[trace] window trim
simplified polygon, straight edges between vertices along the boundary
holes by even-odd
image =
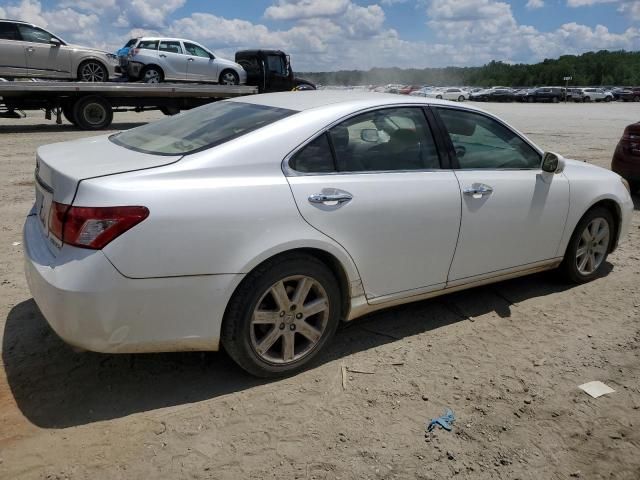
[[[428,110],[429,104],[415,103],[401,104],[388,104],[365,108],[346,115],[324,127],[297,146],[285,156],[281,163],[281,169],[286,177],[311,176],[342,175],[358,175],[388,173],[435,172],[451,170],[451,164],[447,154],[446,150],[442,150],[443,144],[438,141],[440,131],[431,123],[435,121]],[[440,168],[420,169],[384,170],[350,171],[338,171],[335,151],[331,137],[328,133],[331,128],[359,115],[374,111],[409,107],[421,110],[425,118],[425,122],[433,138],[440,166]],[[336,171],[332,172],[300,172],[290,167],[289,162],[297,153],[323,134],[327,134]]]
[[[484,111],[474,110],[462,107],[446,105],[434,105],[432,109],[437,122],[439,126],[451,160],[452,169],[464,171],[542,171],[542,164],[544,152],[520,133],[500,119]],[[460,111],[480,115],[484,117],[497,122],[510,131],[526,144],[530,146],[540,157],[539,167],[523,168],[462,168],[460,164],[452,142],[447,129],[442,119],[439,114],[438,109],[446,109]]]

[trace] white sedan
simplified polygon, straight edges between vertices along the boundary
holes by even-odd
[[[121,133],[44,146],[37,151],[36,201],[24,227],[26,276],[34,298],[52,328],[69,344],[99,352],[144,352],[218,349],[222,346],[246,371],[263,376],[287,375],[306,366],[325,349],[341,320],[351,320],[379,309],[557,267],[570,280],[583,283],[600,275],[607,256],[627,234],[633,207],[627,184],[614,172],[545,152],[503,121],[479,109],[437,100],[384,94],[329,91],[266,94],[219,102]]]
[[[433,90],[429,92],[424,96],[439,99],[449,100],[461,102],[468,99],[469,93],[459,88],[443,88],[445,89]]]

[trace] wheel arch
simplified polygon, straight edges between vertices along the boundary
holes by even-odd
[[[622,209],[619,203],[614,198],[608,197],[602,197],[595,200],[585,209],[572,226],[568,236],[562,255],[564,255],[569,244],[569,240],[580,222],[589,212],[596,208],[605,208],[610,212],[614,220],[614,224],[613,241],[610,246],[609,253],[613,252],[618,245],[622,221]]]
[[[278,258],[298,254],[304,254],[315,258],[321,262],[330,269],[338,281],[338,285],[341,295],[341,320],[348,318],[352,298],[363,294],[360,278],[356,268],[351,259],[347,254],[334,247],[316,244],[311,245],[290,245],[282,246],[266,255],[262,255],[252,260],[243,270],[245,273],[245,278],[254,271],[266,263]],[[242,283],[241,281],[234,289],[229,299],[233,298]]]
[[[151,68],[155,68],[159,70],[162,74],[164,79],[165,76],[165,72],[163,68],[159,65],[156,63],[149,63],[144,65],[140,71],[141,73],[141,77],[143,76],[143,72]]]

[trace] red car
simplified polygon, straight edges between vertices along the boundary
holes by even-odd
[[[612,161],[611,169],[620,175],[628,181],[631,187],[632,191],[638,191],[640,188],[640,122],[627,126],[615,150]]]
[[[421,88],[423,88],[421,86],[411,85],[401,88],[398,92],[398,93],[408,95],[412,92]]]

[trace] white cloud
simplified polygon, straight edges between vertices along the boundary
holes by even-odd
[[[538,9],[544,7],[544,0],[528,0],[527,5],[526,3],[526,8],[531,10],[534,9]]]
[[[326,16],[335,16],[344,13],[351,3],[350,0],[277,0],[276,4],[268,7],[265,12],[265,17],[269,19],[278,20],[288,20],[308,18],[316,18]]]
[[[567,5],[570,7],[574,7],[591,6],[596,4],[613,3],[617,3],[621,0],[567,0]]]

